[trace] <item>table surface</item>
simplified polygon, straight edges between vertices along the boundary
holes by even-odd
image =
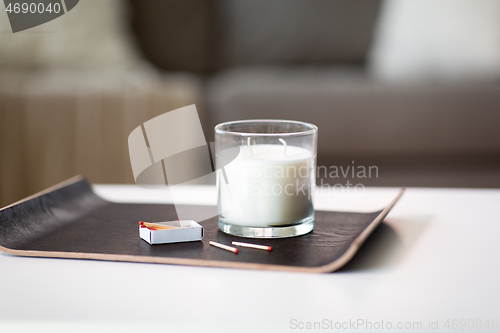
[[[18,257],[5,254],[0,254],[0,331],[62,331],[85,332],[89,331],[156,332],[171,328],[175,331],[209,332],[298,331],[311,327],[326,330],[360,331],[371,328],[399,328],[404,331],[435,331],[452,330],[465,324],[476,331],[482,324],[481,332],[500,331],[500,261],[499,222],[500,190],[484,189],[451,189],[409,188],[382,225],[372,235],[349,264],[339,271],[329,274],[311,274],[131,263]],[[369,212],[383,208],[397,195],[398,188],[343,189],[321,188],[316,193],[316,209]],[[132,185],[94,185],[95,191],[105,199],[117,202],[146,203],[171,203],[172,199],[167,191],[142,189]],[[175,203],[196,204],[215,204],[215,186],[185,186]]]

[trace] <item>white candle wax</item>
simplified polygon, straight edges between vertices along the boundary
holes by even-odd
[[[225,156],[236,156],[235,150],[239,150],[239,154],[233,161],[218,172],[219,195],[218,206],[220,218],[224,223],[253,227],[264,227],[289,225],[297,223],[310,216],[313,211],[312,198],[315,182],[315,156],[306,149],[294,146],[279,145],[263,144],[259,145],[245,145],[225,150],[216,156],[218,163],[226,164]]]

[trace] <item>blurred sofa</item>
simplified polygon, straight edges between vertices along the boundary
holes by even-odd
[[[6,205],[78,174],[83,174],[93,183],[134,183],[129,159],[127,139],[131,131],[149,119],[174,109],[192,104],[198,104],[202,98],[201,81],[197,76],[186,73],[161,73],[152,67],[138,55],[130,38],[125,2],[118,0],[88,0],[78,4],[75,9],[62,17],[24,33],[13,34],[5,33],[0,34],[0,138],[0,206]],[[7,31],[8,23],[0,4],[0,29]]]
[[[126,143],[128,133],[147,119],[176,108],[195,103],[198,107],[207,140],[213,140],[213,127],[218,123],[237,119],[264,118],[296,119],[313,123],[319,126],[318,162],[323,165],[362,164],[379,165],[383,178],[365,181],[365,185],[439,186],[466,186],[489,187],[499,186],[500,131],[496,128],[500,118],[500,84],[498,79],[393,81],[380,79],[370,71],[369,60],[381,14],[381,1],[348,0],[210,0],[161,1],[157,0],[128,0],[120,3],[128,12],[118,18],[105,17],[102,22],[118,21],[123,25],[120,38],[126,38],[133,50],[102,54],[105,63],[96,69],[79,66],[57,66],[63,59],[43,70],[31,68],[20,70],[8,66],[0,72],[0,201],[6,204],[78,173],[86,174],[92,182],[111,183],[133,183]],[[75,42],[84,49],[109,51],[107,47],[117,36],[111,36],[93,49],[84,36]],[[114,68],[117,55],[133,53],[138,66]],[[80,65],[91,62],[96,55],[91,53],[81,57]],[[427,177],[434,170],[440,170],[434,177]],[[463,165],[465,172],[455,172]],[[410,171],[416,168],[420,177]],[[111,30],[106,25],[101,31]]]
[[[0,202],[8,204],[81,173],[94,183],[133,183],[127,144],[127,137],[133,129],[150,119],[165,112],[197,102],[200,94],[196,83],[185,77],[154,78],[144,73],[91,73],[79,71],[24,73],[16,71],[10,73],[4,72],[0,74]]]
[[[252,118],[272,118],[295,119],[316,123],[320,128],[319,155],[356,157],[363,156],[457,156],[494,155],[500,153],[500,132],[497,128],[500,118],[500,78],[495,81],[409,82],[385,82],[373,77],[367,69],[367,59],[380,9],[380,1],[347,0],[325,1],[274,0],[238,1],[196,1],[170,2],[133,0],[134,14],[133,25],[144,55],[160,69],[196,72],[205,79],[204,98],[207,113],[206,132],[211,133],[214,125],[223,121]],[[180,38],[174,45],[174,35]]]

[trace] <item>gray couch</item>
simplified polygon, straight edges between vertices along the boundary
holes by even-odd
[[[145,56],[160,69],[195,72],[204,79],[205,131],[210,140],[213,127],[217,123],[236,119],[263,118],[299,119],[319,125],[318,159],[321,164],[369,163],[381,165],[381,179],[365,181],[372,185],[443,186],[466,186],[489,187],[500,186],[499,166],[500,132],[496,127],[500,120],[500,82],[418,83],[395,84],[379,82],[367,72],[366,62],[379,12],[380,2],[359,0],[273,0],[235,1],[231,0],[166,2],[132,0],[134,32]]]
[[[199,109],[207,140],[213,140],[213,125],[224,121],[254,118],[278,118],[303,120],[319,125],[318,163],[326,166],[378,165],[378,177],[367,179],[325,179],[329,183],[361,182],[365,185],[500,187],[500,133],[496,128],[500,118],[500,83],[495,82],[412,84],[399,85],[379,82],[369,74],[366,63],[379,13],[380,1],[352,0],[131,0],[120,3],[129,5],[130,23],[128,36],[132,36],[143,57],[156,67],[156,71],[123,72],[119,75],[105,71],[92,73],[80,70],[60,71],[0,69],[0,205],[6,205],[76,174],[85,174],[94,183],[133,183],[126,139],[131,130],[150,118],[176,108],[195,103]]]

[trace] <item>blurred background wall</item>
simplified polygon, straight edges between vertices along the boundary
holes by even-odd
[[[405,186],[500,187],[500,70],[500,2],[493,0],[388,0],[382,1],[340,0],[85,0],[69,13],[51,22],[24,32],[11,34],[3,6],[0,12],[0,204],[5,205],[77,174],[84,174],[94,183],[133,183],[127,147],[127,134],[146,120],[173,109],[195,103],[198,108],[207,140],[213,140],[213,125],[223,121],[254,118],[278,118],[308,121],[319,126],[318,163],[327,166],[378,165],[378,177],[353,181],[364,185]],[[344,179],[324,179],[330,183],[346,183]]]

